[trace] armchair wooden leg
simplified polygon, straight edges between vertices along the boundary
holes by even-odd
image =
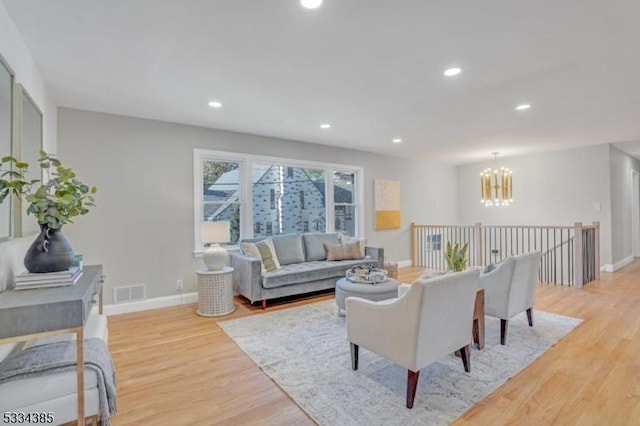
[[[266,308],[266,299],[262,299],[262,309],[265,310]]]
[[[358,366],[359,346],[353,343],[350,343],[351,355],[352,370],[358,370]]]
[[[506,340],[506,336],[508,327],[508,320],[502,319],[501,320],[501,345],[505,345]]]
[[[528,308],[526,311],[527,315],[528,323],[531,328],[533,325],[532,308]]]
[[[467,346],[464,346],[459,350],[463,365],[466,372],[470,372],[470,345],[465,345]]]
[[[419,378],[419,371],[415,372],[408,369],[407,386],[406,407],[410,409],[413,407],[418,382]]]
[[[485,322],[484,315],[483,315],[473,320],[473,328],[472,326],[473,334],[473,340],[476,345],[478,349],[482,350],[484,348],[485,340]]]

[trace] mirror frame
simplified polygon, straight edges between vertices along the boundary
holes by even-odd
[[[9,111],[9,152],[5,153],[0,153],[0,156],[13,155],[14,120],[15,78],[15,73],[1,54],[0,55],[0,67],[2,67],[6,70],[10,77]],[[14,209],[15,197],[11,196],[4,200],[8,207],[7,214],[9,221],[6,228],[7,236],[0,236],[0,242],[9,241],[13,236],[14,226]]]
[[[40,171],[39,179],[42,179],[42,172],[37,161],[39,157],[33,158],[25,158],[25,145],[33,141],[24,141],[24,113],[26,105],[32,107],[39,118],[38,122],[39,126],[37,140],[36,153],[43,149],[43,115],[42,111],[21,84],[15,82],[13,93],[14,102],[13,105],[13,140],[12,148],[13,156],[21,161],[28,161],[31,170],[37,167]],[[23,224],[23,201],[14,197],[12,201],[13,205],[13,226],[12,233],[13,237],[23,237],[38,234],[39,230],[25,231]]]

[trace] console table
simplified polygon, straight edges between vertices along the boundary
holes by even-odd
[[[102,294],[102,285],[104,278],[101,265],[84,266],[82,275],[76,284],[71,286],[23,290],[8,290],[0,294],[0,343],[8,343],[61,334],[76,333],[77,357],[78,426],[84,426],[84,353],[83,349],[84,335],[84,326],[94,303],[99,303],[99,313],[102,314],[103,301]]]

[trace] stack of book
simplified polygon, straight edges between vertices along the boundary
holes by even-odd
[[[72,267],[67,270],[58,272],[44,273],[34,273],[24,272],[16,276],[16,283],[15,288],[16,290],[40,288],[64,286],[74,285],[82,275],[82,269],[79,267]]]

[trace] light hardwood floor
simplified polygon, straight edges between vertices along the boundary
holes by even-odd
[[[237,311],[230,315],[217,319],[197,317],[195,304],[109,317],[110,347],[118,374],[118,413],[112,420],[113,425],[304,425],[313,423],[298,406],[249,359],[217,325],[217,321],[262,313],[261,308],[249,305],[243,298],[236,298]],[[536,424],[619,425],[640,424],[640,260],[613,274],[603,274],[602,279],[581,290],[538,285],[536,309],[549,311],[584,319],[578,328],[497,390],[465,413],[453,424],[464,425]],[[270,306],[267,311],[286,308],[333,298],[333,293]],[[421,271],[412,267],[400,270],[400,281],[411,282]]]

